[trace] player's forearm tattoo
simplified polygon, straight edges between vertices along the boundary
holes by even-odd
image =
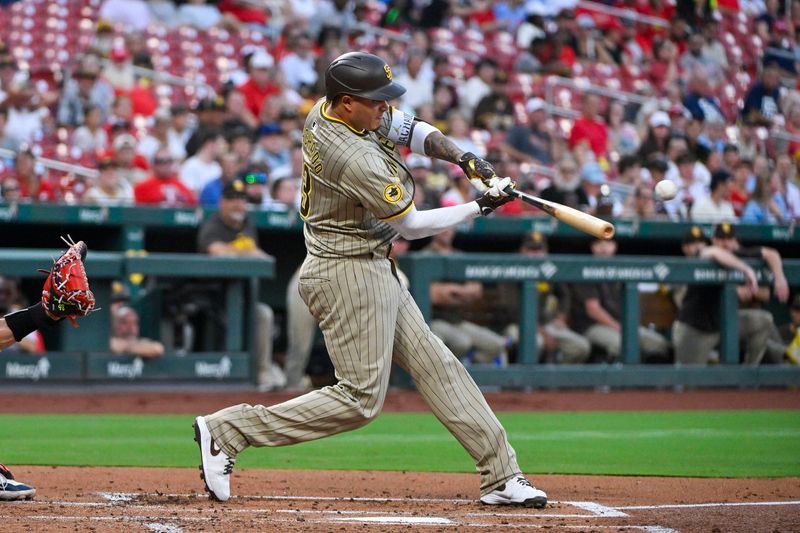
[[[453,163],[458,163],[459,158],[463,154],[463,150],[459,148],[449,139],[442,133],[437,131],[430,134],[425,138],[424,147],[426,155]]]

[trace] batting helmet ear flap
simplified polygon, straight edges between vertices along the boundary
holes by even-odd
[[[373,100],[393,100],[406,92],[405,88],[393,81],[393,75],[390,66],[380,57],[364,52],[350,52],[340,56],[333,61],[328,68],[325,75],[326,97],[328,101],[333,102],[336,97],[342,94],[347,94]]]

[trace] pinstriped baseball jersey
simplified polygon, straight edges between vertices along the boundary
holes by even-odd
[[[303,133],[303,150],[304,160],[301,214],[305,221],[304,235],[309,253],[319,257],[363,256],[369,255],[386,257],[389,243],[398,235],[385,221],[404,214],[412,205],[414,193],[414,182],[394,143],[387,135],[392,124],[392,111],[385,113],[381,127],[376,131],[357,131],[342,121],[328,114],[324,98],[314,106],[307,117]]]
[[[474,460],[481,477],[481,493],[487,494],[521,472],[513,449],[508,442],[507,435],[464,366],[430,330],[406,286],[402,284],[388,255],[389,245],[397,234],[385,221],[405,213],[412,205],[414,187],[412,179],[393,143],[408,145],[414,126],[413,117],[399,111],[385,112],[381,126],[374,132],[358,131],[327,113],[320,100],[308,115],[303,134],[304,169],[301,214],[305,220],[305,235],[308,252],[298,279],[298,293],[319,325],[336,372],[337,383],[271,407],[243,404],[232,406],[204,417],[215,443],[232,458],[249,446],[280,446],[318,439],[365,425],[380,413],[388,388],[392,362],[407,370],[436,417],[444,424]]]

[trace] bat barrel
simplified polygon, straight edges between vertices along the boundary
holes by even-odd
[[[613,238],[615,234],[615,227],[610,223],[606,222],[606,224],[601,227],[600,232],[600,238],[605,240],[609,240]]]
[[[524,193],[508,187],[505,192],[523,201],[540,209],[549,215],[565,223],[599,239],[609,240],[613,238],[615,231],[613,224],[573,208]]]

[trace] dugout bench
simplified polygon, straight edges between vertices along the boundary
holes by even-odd
[[[0,353],[0,380],[40,381],[44,380],[165,379],[248,379],[253,375],[254,355],[254,314],[261,280],[274,278],[275,264],[273,259],[213,257],[199,254],[166,254],[130,255],[90,250],[86,262],[86,270],[100,310],[79,320],[79,328],[74,328],[65,321],[58,327],[61,353],[55,352],[38,361],[29,356]],[[111,328],[111,282],[128,278],[132,273],[161,279],[190,278],[198,280],[212,280],[223,285],[224,302],[220,302],[225,309],[224,348],[222,352],[191,353],[184,357],[168,353],[162,358],[144,363],[136,358],[109,354],[109,340]],[[44,278],[36,268],[47,268],[63,249],[36,250],[2,249],[0,253],[0,273],[5,276],[23,278]]]

